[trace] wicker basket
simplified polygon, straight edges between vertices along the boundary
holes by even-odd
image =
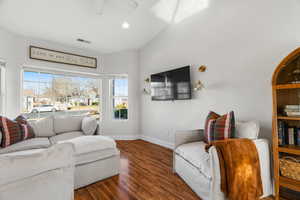
[[[293,179],[300,181],[300,160],[297,159],[293,157],[287,156],[279,159],[280,161],[280,171],[282,176]]]

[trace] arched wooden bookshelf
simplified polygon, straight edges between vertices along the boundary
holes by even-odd
[[[300,115],[293,116],[287,115],[284,109],[288,105],[300,105],[300,47],[288,55],[278,66],[273,74],[272,83],[273,107],[273,119],[272,123],[273,141],[273,155],[274,169],[275,191],[275,199],[279,200],[280,194],[280,187],[286,188],[295,191],[300,192],[300,181],[284,177],[280,174],[279,165],[279,160],[280,156],[300,156],[300,146],[295,145],[283,144],[279,145],[279,139],[278,134],[279,126],[278,128],[279,123],[283,123],[288,126],[295,127],[300,127]]]

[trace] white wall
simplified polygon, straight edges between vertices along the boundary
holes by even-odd
[[[6,97],[7,98],[6,105],[6,114],[11,117],[13,114],[15,117],[15,113],[18,113],[19,109],[19,99],[20,93],[18,93],[19,89],[20,88],[17,88],[19,81],[19,76],[18,78],[19,71],[18,71],[16,66],[18,66],[21,64],[20,60],[22,60],[20,52],[20,51],[17,50],[20,48],[20,43],[22,42],[21,38],[17,37],[14,35],[0,29],[0,58],[6,61],[6,85],[10,88],[7,88],[7,92]]]
[[[142,134],[155,140],[171,145],[174,140],[174,130],[203,128],[205,119],[209,109],[222,114],[234,109],[237,120],[259,120],[262,128],[261,137],[271,138],[272,103],[271,88],[271,76],[277,65],[287,54],[300,45],[300,29],[299,25],[300,13],[300,3],[296,0],[283,1],[279,0],[254,0],[250,1],[228,0],[210,0],[209,8],[204,10],[180,23],[172,25],[142,49],[140,54],[141,78],[140,85],[144,85],[143,80],[151,74],[190,64],[192,68],[191,74],[193,81],[200,80],[204,82],[206,88],[202,91],[195,93],[192,101],[159,102],[151,101],[149,96],[145,95],[141,96],[141,130]],[[209,66],[206,73],[200,73],[195,70],[202,64]]]
[[[4,30],[0,29],[0,58],[1,58],[7,61],[7,75],[6,79],[7,87],[7,111],[6,115],[12,118],[16,117],[20,112],[21,108],[20,101],[20,84],[20,77],[21,67],[25,65],[31,65],[40,67],[44,67],[56,69],[65,69],[85,72],[100,73],[109,74],[107,73],[124,74],[128,74],[130,87],[129,93],[130,105],[129,115],[130,117],[129,121],[117,122],[108,116],[110,116],[109,110],[104,111],[102,123],[102,131],[104,134],[121,136],[124,135],[134,137],[139,133],[138,118],[138,109],[139,101],[137,94],[139,89],[135,83],[138,79],[139,75],[138,58],[138,51],[131,51],[114,54],[106,54],[102,55],[101,53],[84,49],[80,49],[56,43],[23,37],[18,35],[13,34]],[[97,57],[98,61],[98,69],[93,69],[85,68],[61,64],[52,63],[29,59],[29,45],[33,45],[56,50],[94,57]],[[103,97],[104,105],[110,103],[108,100],[108,79],[103,79],[103,89],[102,93]]]
[[[139,81],[139,55],[137,51],[128,51],[124,52],[112,54],[108,54],[103,56],[103,64],[105,73],[116,74],[114,73],[128,74],[129,94],[129,104],[128,106],[129,110],[128,117],[129,119],[125,121],[120,120],[120,121],[112,119],[111,110],[109,110],[112,102],[106,94],[104,101],[104,113],[107,113],[104,117],[103,124],[103,129],[105,134],[112,135],[116,136],[116,138],[129,139],[136,139],[140,133],[139,130],[139,122],[140,124],[139,115],[140,92]],[[107,80],[103,86],[104,92],[105,94],[109,93],[109,86]]]

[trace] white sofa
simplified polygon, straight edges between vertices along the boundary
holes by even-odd
[[[204,130],[193,130],[191,131],[177,131],[175,134],[175,147],[173,157],[173,169],[192,189],[202,200],[224,200],[226,199],[221,189],[220,171],[218,155],[214,147],[210,148],[208,154],[205,150],[204,135]],[[273,194],[273,187],[271,175],[269,145],[267,140],[263,139],[258,139],[259,129],[258,123],[254,122],[248,122],[244,123],[240,122],[236,124],[236,136],[239,138],[248,138],[253,140],[257,148],[260,161],[262,182],[263,186],[263,194],[262,198]]]
[[[36,138],[26,140],[8,147],[0,149],[0,155],[16,152],[38,149],[48,148],[55,144],[66,143],[72,143],[75,149],[74,153],[75,165],[75,178],[74,185],[75,189],[79,188],[115,175],[119,174],[120,160],[120,153],[116,146],[115,141],[111,138],[103,136],[97,135],[97,129],[97,123],[91,123],[91,118],[82,116],[70,116],[66,117],[51,117],[30,123],[32,126],[36,135]]]
[[[22,151],[0,155],[0,200],[68,200],[74,200],[74,159],[73,155],[74,151],[73,145],[69,144],[58,144],[60,145],[55,145],[47,149],[39,149],[24,151]]]

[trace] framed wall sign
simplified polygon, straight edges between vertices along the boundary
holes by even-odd
[[[30,46],[29,49],[29,53],[30,59],[45,61],[70,65],[81,66],[79,67],[97,68],[97,58],[96,58],[69,53],[53,50],[43,48],[34,46]]]

